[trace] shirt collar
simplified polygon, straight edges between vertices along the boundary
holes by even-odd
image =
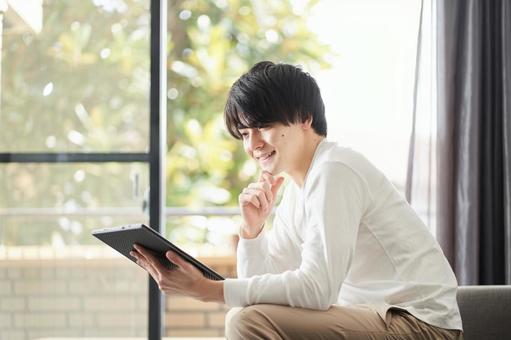
[[[312,159],[308,169],[305,176],[302,189],[302,190],[306,187],[308,177],[317,160],[320,156],[326,149],[326,147],[329,143],[325,136],[318,144],[316,148]]]

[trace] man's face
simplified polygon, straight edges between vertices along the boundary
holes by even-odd
[[[256,161],[263,171],[276,175],[281,172],[291,173],[294,169],[299,152],[303,137],[303,131],[300,124],[292,124],[289,126],[277,123],[268,127],[262,128],[247,128],[239,129],[243,142],[244,148],[248,155]]]

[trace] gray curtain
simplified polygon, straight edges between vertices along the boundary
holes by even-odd
[[[434,9],[435,62],[434,77],[436,125],[432,134],[435,138],[434,165],[429,173],[426,188],[414,184],[419,182],[424,183],[417,163],[421,142],[417,133],[421,111],[418,103],[414,110],[414,128],[411,139],[407,191],[407,196],[412,205],[421,196],[434,194],[434,208],[427,211],[433,215],[437,238],[454,270],[460,284],[511,284],[511,0],[424,0],[423,5]],[[421,40],[418,47],[423,47],[425,42]],[[418,85],[422,79],[417,77]]]

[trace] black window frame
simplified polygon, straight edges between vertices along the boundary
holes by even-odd
[[[11,163],[99,163],[114,162],[123,163],[132,162],[149,163],[149,223],[152,228],[161,233],[165,233],[165,182],[166,128],[166,88],[167,76],[166,72],[167,18],[167,0],[150,0],[150,95],[149,102],[150,114],[149,151],[145,153],[114,152],[110,153],[68,153],[64,152],[48,153],[32,153],[28,152],[8,153],[0,153],[0,164]],[[161,340],[164,333],[164,325],[162,321],[164,310],[164,302],[163,297],[156,283],[149,277],[148,302],[148,340]]]

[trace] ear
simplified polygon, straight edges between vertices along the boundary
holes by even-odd
[[[312,127],[313,118],[311,114],[308,118],[301,124],[303,129],[306,130],[311,129]]]

